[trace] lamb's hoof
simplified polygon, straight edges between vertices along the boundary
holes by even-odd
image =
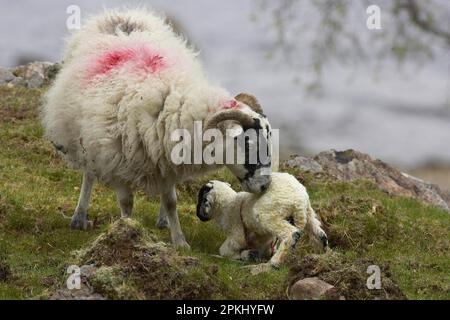
[[[241,252],[241,259],[245,261],[254,262],[261,262],[262,260],[262,258],[258,250],[245,250]]]
[[[158,220],[156,224],[157,228],[160,229],[165,229],[169,228],[169,224],[167,218],[158,218]]]
[[[264,263],[260,264],[247,266],[243,267],[249,269],[251,275],[259,275],[257,274],[268,272],[272,270],[272,266],[268,263]]]

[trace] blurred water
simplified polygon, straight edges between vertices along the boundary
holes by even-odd
[[[223,85],[232,92],[248,91],[256,95],[261,101],[274,127],[281,129],[281,145],[284,152],[297,151],[303,153],[313,153],[330,148],[354,148],[390,162],[405,166],[416,166],[429,161],[434,161],[450,163],[450,112],[443,107],[449,105],[450,79],[450,56],[442,57],[422,68],[418,68],[413,64],[405,65],[403,74],[391,66],[378,69],[376,78],[368,68],[358,67],[350,72],[339,66],[326,66],[323,80],[324,94],[321,98],[307,97],[293,79],[297,73],[288,64],[270,61],[264,56],[274,41],[264,28],[250,19],[255,0],[210,1],[206,0],[157,0],[144,2],[160,10],[164,10],[177,20],[200,50],[205,67],[212,80]],[[67,6],[75,4],[81,7],[83,17],[107,7],[123,4],[143,3],[135,1],[92,1],[82,0],[34,1],[30,0],[14,1],[0,0],[0,65],[12,66],[16,64],[19,58],[26,59],[30,58],[54,61],[59,59],[64,37],[68,32],[65,27]]]

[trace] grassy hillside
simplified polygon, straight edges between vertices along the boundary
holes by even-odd
[[[77,200],[81,179],[80,173],[69,169],[56,156],[50,144],[42,139],[42,129],[36,116],[42,89],[0,88],[0,299],[12,298],[16,299],[44,297],[55,288],[63,286],[66,277],[65,270],[73,259],[71,252],[85,247],[119,217],[119,212],[113,192],[101,185],[96,185],[89,213],[90,219],[94,221],[94,228],[86,232],[69,230],[67,216],[71,216]],[[314,206],[324,222],[333,250],[349,260],[366,259],[388,267],[392,278],[409,299],[450,299],[450,258],[449,243],[450,217],[447,212],[425,206],[414,200],[390,197],[368,182],[344,183],[335,181],[329,177],[291,170],[308,188]],[[179,216],[188,241],[192,247],[192,252],[180,252],[184,255],[193,255],[205,262],[218,265],[217,280],[224,289],[212,298],[284,298],[288,274],[288,266],[270,273],[251,276],[241,263],[213,257],[217,252],[223,238],[212,224],[201,223],[195,216],[195,204],[198,187],[210,177],[179,186]],[[155,225],[159,205],[157,199],[148,199],[144,194],[137,194],[133,218],[163,241],[169,241],[168,231],[156,230]],[[293,259],[303,256],[311,250],[306,242],[302,241]],[[215,178],[236,182],[226,170],[214,174]]]

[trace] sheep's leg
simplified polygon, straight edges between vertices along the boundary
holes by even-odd
[[[161,196],[159,216],[156,224],[157,228],[161,229],[165,229],[169,227],[169,224],[167,214],[165,210],[164,211],[164,207],[162,204],[163,201]]]
[[[173,186],[162,192],[161,197],[161,205],[163,209],[167,214],[169,225],[172,243],[175,247],[185,247],[189,248],[189,244],[186,242],[185,237],[181,229],[180,223],[176,209],[177,199],[175,186]]]
[[[82,184],[78,203],[73,216],[72,217],[70,227],[71,225],[71,229],[86,230],[88,225],[87,216],[87,212],[90,200],[93,185],[95,180],[94,176],[86,172],[85,172],[83,176],[83,180]]]
[[[132,213],[134,200],[133,197],[133,193],[131,189],[127,185],[122,184],[115,186],[115,188],[118,202],[121,210],[121,216],[122,218],[126,218],[130,217]]]

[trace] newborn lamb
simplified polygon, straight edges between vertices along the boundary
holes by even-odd
[[[209,182],[202,187],[198,194],[197,215],[202,221],[208,221],[214,219],[226,234],[227,238],[220,248],[220,255],[227,257],[249,261],[256,261],[271,258],[266,266],[278,267],[282,264],[290,249],[294,247],[306,228],[315,247],[325,250],[328,246],[327,236],[323,230],[310,203],[306,188],[291,175],[286,173],[273,173],[271,183],[266,191],[259,195],[246,192],[236,193],[229,184],[215,180]]]

